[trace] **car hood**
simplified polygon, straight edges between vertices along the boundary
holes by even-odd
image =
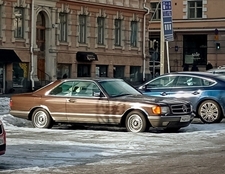
[[[154,103],[161,104],[181,104],[188,103],[188,102],[183,100],[177,99],[174,98],[174,99],[162,97],[149,96],[141,95],[126,95],[128,96],[118,97],[122,99],[120,100],[127,100],[135,102],[145,103],[149,103],[156,104]]]

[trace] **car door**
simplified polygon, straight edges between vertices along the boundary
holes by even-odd
[[[161,76],[150,81],[139,88],[140,91],[145,95],[152,96],[169,97],[170,97],[171,93],[171,90],[174,86],[176,80],[176,76],[172,75],[164,75],[166,76]]]
[[[66,108],[67,116],[69,122],[78,123],[97,123],[95,124],[104,123],[108,123],[108,108],[109,102],[107,98],[102,94],[100,89],[95,82],[91,81],[83,81],[79,80],[81,81],[75,81],[74,83],[73,90],[70,96],[68,96],[66,104]]]
[[[191,102],[194,105],[196,105],[200,98],[202,94],[204,88],[203,79],[202,79],[199,77],[197,77],[189,75],[179,75],[176,81],[176,85],[175,87],[171,89],[171,97],[177,98],[180,99]]]
[[[65,122],[67,121],[66,110],[66,106],[67,96],[70,95],[73,82],[68,81],[60,84],[50,91],[49,94],[42,98],[42,105],[47,107],[50,112],[51,112],[51,116],[58,122]]]

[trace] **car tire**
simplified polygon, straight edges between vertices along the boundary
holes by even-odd
[[[198,110],[198,115],[204,124],[205,123],[217,123],[221,122],[221,121],[223,118],[222,112],[220,107],[219,104],[212,100],[207,100],[203,102],[202,102],[199,107]]]
[[[126,128],[128,132],[144,132],[149,128],[146,118],[142,112],[138,111],[133,111],[127,114],[129,115],[126,116],[126,120],[125,122]]]
[[[39,128],[51,128],[53,125],[53,121],[50,115],[45,109],[39,108],[35,110],[32,115],[32,123],[34,127]]]

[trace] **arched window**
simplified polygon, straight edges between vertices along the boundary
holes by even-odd
[[[40,47],[40,51],[44,51],[45,49],[45,17],[43,13],[44,12],[40,12],[37,17],[36,28],[36,42],[39,49]]]

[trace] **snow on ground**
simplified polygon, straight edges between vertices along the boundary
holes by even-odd
[[[190,151],[197,152],[203,149],[219,148],[224,145],[208,140],[216,140],[225,135],[225,128],[224,123],[206,125],[198,121],[194,121],[190,126],[183,128],[180,132],[176,133],[155,132],[139,133],[138,134],[126,132],[122,129],[114,128],[87,129],[66,127],[56,127],[52,129],[39,129],[33,128],[30,121],[13,117],[9,113],[9,98],[5,97],[6,98],[0,98],[0,118],[3,122],[7,133],[7,150],[5,155],[1,157],[0,166],[0,174],[3,167],[5,173],[9,172],[22,173],[34,171],[51,170],[60,166],[68,166],[81,164],[92,165],[96,165],[114,163],[132,163],[132,158],[121,158],[124,156],[149,155],[157,158],[159,154],[171,152],[188,152]]]

